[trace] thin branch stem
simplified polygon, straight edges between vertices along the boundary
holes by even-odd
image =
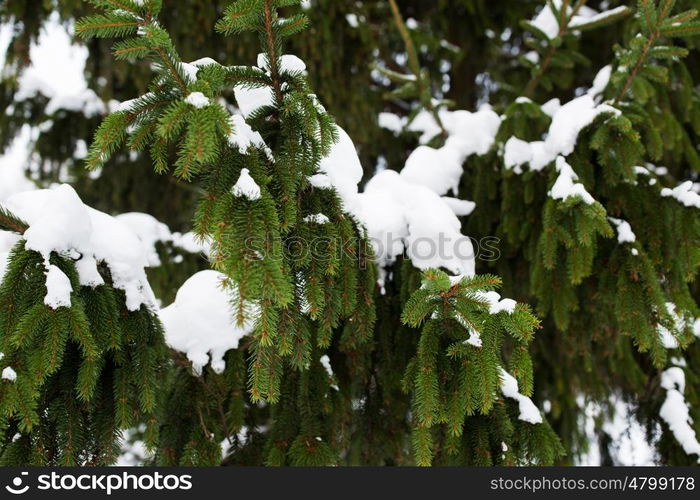
[[[535,76],[528,82],[523,95],[528,98],[532,97],[540,82],[542,77],[549,67],[558,48],[550,43],[549,48]],[[570,19],[574,17],[582,7],[586,4],[587,0],[578,0],[573,9],[570,15],[566,15],[565,11],[569,3],[568,1],[563,2],[559,23],[559,31],[556,37],[561,38],[567,34],[569,30],[568,26]]]
[[[409,66],[416,79],[418,90],[422,101],[424,96],[427,96],[423,103],[436,121],[444,138],[448,135],[437,110],[433,104],[429,91],[426,87],[426,83],[422,77],[420,65],[416,49],[398,6],[395,0],[388,0],[397,28],[401,36],[408,54]]]
[[[637,62],[627,78],[621,90],[616,97],[613,104],[618,104],[626,94],[643,65],[646,60],[648,54],[655,41],[658,36],[658,30],[651,34],[651,35],[647,41]]]
[[[274,9],[272,0],[266,0],[264,9],[265,31],[268,54],[268,62],[270,69],[270,74],[272,81],[274,92],[279,105],[281,106],[283,98],[281,87],[280,70],[278,63],[278,56],[274,37],[273,22],[273,9]]]

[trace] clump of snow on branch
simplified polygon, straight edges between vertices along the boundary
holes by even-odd
[[[231,127],[232,131],[228,138],[229,145],[237,148],[242,154],[246,154],[251,146],[263,150],[269,159],[272,160],[272,152],[266,144],[259,132],[253,130],[246,122],[243,116],[239,114],[235,114],[231,116]]]
[[[556,162],[556,169],[560,173],[550,192],[550,196],[554,199],[559,199],[564,201],[572,197],[579,197],[585,204],[592,204],[596,201],[587,191],[584,185],[577,182],[578,177],[571,166],[566,161],[564,157],[558,156]]]
[[[46,283],[47,293],[43,303],[53,309],[57,309],[61,307],[71,307],[71,294],[73,290],[69,279],[56,265],[49,265],[46,274]]]
[[[116,219],[130,228],[140,240],[148,262],[148,267],[157,267],[162,264],[157,247],[157,243],[171,243],[173,247],[192,254],[202,253],[208,256],[210,252],[210,246],[208,242],[200,240],[195,234],[190,232],[182,234],[177,232],[172,232],[168,226],[149,214],[137,212],[130,212],[117,215]]]
[[[502,299],[499,293],[494,291],[489,291],[487,292],[480,292],[476,293],[478,299],[483,300],[489,305],[489,314],[497,314],[500,312],[505,312],[509,314],[513,313],[517,304],[515,300],[508,298],[504,298]]]
[[[517,380],[502,368],[500,369],[501,383],[501,391],[505,397],[516,400],[519,406],[519,419],[534,424],[538,424],[543,422],[541,414],[539,410],[530,398],[520,393]]]
[[[700,319],[686,318],[679,315],[677,306],[672,302],[666,302],[666,308],[668,313],[671,317],[673,321],[673,327],[675,331],[682,332],[689,328],[691,329],[696,337],[700,338]],[[666,349],[675,349],[679,347],[678,341],[672,332],[663,325],[659,324],[657,330],[663,344]]]
[[[329,222],[329,218],[326,215],[321,213],[316,213],[318,214],[312,214],[307,216],[302,219],[306,222],[318,224],[325,224]]]
[[[460,232],[461,224],[457,217],[471,213],[475,206],[473,202],[442,196],[451,190],[456,192],[463,171],[462,164],[471,154],[486,154],[493,145],[502,119],[488,107],[484,107],[476,113],[441,110],[440,115],[448,135],[442,148],[420,146],[410,155],[400,173],[389,170],[380,171],[367,183],[364,192],[358,194],[357,186],[362,177],[362,167],[351,139],[339,128],[339,141],[329,156],[321,162],[321,172],[310,179],[312,185],[320,188],[335,187],[343,201],[345,209],[358,218],[366,227],[380,266],[389,265],[405,252],[417,268],[443,267],[458,275],[474,275],[474,250],[470,240]],[[433,116],[422,111],[411,124],[414,131],[423,131],[423,139],[428,140],[441,131]],[[442,245],[438,252],[437,244]]]
[[[192,92],[185,98],[185,102],[186,102],[196,108],[201,109],[210,105],[211,103],[209,99],[203,93],[199,92]]]
[[[17,375],[14,369],[10,367],[7,367],[3,369],[2,373],[1,378],[8,381],[13,382],[17,379]]]
[[[261,107],[272,105],[274,101],[274,94],[273,90],[270,86],[256,87],[252,88],[244,85],[234,86],[234,93],[238,105],[245,118],[249,117],[252,113]],[[306,65],[301,59],[293,55],[281,55],[280,72],[306,72]],[[261,72],[270,73],[269,65],[266,54],[260,53],[257,59],[257,67]]]
[[[48,189],[19,193],[9,198],[5,204],[10,211],[28,223],[29,227],[23,236],[27,249],[36,251],[43,256],[48,273],[50,256],[52,252],[76,260],[82,286],[96,286],[97,263],[102,262],[109,268],[114,287],[125,292],[127,309],[134,311],[142,306],[155,307],[155,298],[146,277],[145,269],[148,259],[140,239],[124,224],[113,217],[84,205],[72,187],[64,184]]]
[[[560,155],[566,157],[574,151],[580,132],[592,123],[601,114],[619,115],[620,111],[607,104],[596,104],[591,94],[584,94],[557,108],[552,115],[552,120],[545,139],[537,141],[527,142],[514,137],[510,138],[506,143],[504,149],[504,163],[507,168],[511,169],[516,173],[522,173],[522,166],[528,164],[531,170],[539,171],[554,161]]]
[[[550,40],[558,37],[561,29],[559,19],[547,2],[533,19],[528,23],[530,24],[545,34]],[[605,11],[599,12],[589,7],[584,5],[577,10],[576,14],[572,16],[568,23],[568,28],[573,29],[587,23],[600,21],[619,12],[628,9],[625,7],[619,7]],[[560,10],[562,6],[562,0],[552,0],[556,10]],[[572,2],[567,5],[566,13],[568,18],[573,13]]]
[[[610,222],[614,225],[617,231],[618,241],[620,244],[625,243],[634,243],[636,240],[636,236],[632,230],[631,225],[626,221],[617,218],[609,217]]]
[[[690,207],[700,208],[700,195],[695,191],[693,181],[686,181],[675,188],[663,188],[661,191],[661,196],[666,197],[672,197],[685,206]]]
[[[253,323],[249,319],[241,326],[237,326],[231,306],[233,291],[223,286],[228,280],[224,274],[211,270],[205,270],[192,276],[180,288],[173,303],[160,311],[159,315],[164,326],[166,342],[172,348],[185,354],[191,362],[195,373],[200,374],[204,366],[211,361],[211,368],[219,374],[225,369],[224,355],[228,350],[237,348],[241,339],[253,331]]]
[[[238,180],[232,188],[232,194],[237,197],[244,197],[251,201],[257,200],[261,198],[261,192],[260,188],[253,178],[251,177],[247,168],[243,168]]]
[[[700,444],[694,431],[691,425],[692,421],[687,403],[684,396],[685,386],[685,374],[680,367],[675,366],[667,369],[661,374],[661,387],[666,390],[666,398],[660,410],[660,416],[668,425],[674,436],[685,452],[690,455],[695,454],[700,457]]]
[[[137,236],[142,243],[142,247],[147,257],[149,267],[156,267],[162,264],[156,248],[157,243],[164,242],[172,240],[172,234],[168,226],[148,214],[136,212],[122,213],[115,218],[130,228]]]

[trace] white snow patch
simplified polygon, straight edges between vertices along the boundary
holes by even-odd
[[[636,240],[636,236],[632,230],[631,226],[628,222],[618,218],[608,217],[608,218],[613,224],[616,228],[618,236],[618,241],[620,244],[625,243],[634,243]]]
[[[693,182],[689,180],[684,182],[675,188],[672,189],[668,188],[663,188],[661,191],[661,196],[666,197],[673,197],[682,204],[687,207],[691,207],[700,208],[700,194],[699,194],[693,190]]]
[[[686,454],[690,455],[693,454],[700,456],[700,444],[693,428],[688,406],[684,396],[685,386],[685,374],[681,367],[670,367],[663,372],[661,376],[661,386],[667,391],[665,400],[660,410],[660,416],[668,425],[675,438],[682,447]]]
[[[203,93],[199,92],[192,92],[186,97],[185,102],[186,102],[196,108],[201,109],[210,105],[211,101]]]
[[[595,200],[587,191],[582,183],[574,182],[579,179],[572,167],[568,164],[563,156],[558,156],[556,160],[556,169],[560,173],[551,190],[550,195],[553,199],[560,199],[564,201],[571,197],[580,197],[583,202],[587,204],[593,204]]]
[[[145,268],[148,262],[141,241],[127,226],[113,217],[84,205],[71,186],[65,184],[49,189],[19,193],[9,198],[6,203],[7,208],[28,223],[30,227],[23,236],[26,241],[26,248],[40,253],[44,258],[48,270],[50,254],[54,252],[74,259],[77,253],[86,260],[77,269],[82,273],[81,283],[94,282],[97,271],[93,264],[104,262],[110,270],[114,287],[125,291],[127,308],[133,312],[143,305],[155,308],[155,298],[146,277]]]
[[[1,377],[3,380],[7,380],[11,382],[15,381],[17,377],[17,375],[14,369],[10,367],[7,367],[3,369]]]
[[[49,265],[46,275],[46,283],[47,293],[44,299],[44,304],[53,309],[57,309],[61,307],[71,307],[71,294],[73,290],[69,279],[56,265]]]
[[[328,223],[330,220],[325,214],[319,213],[315,214],[311,214],[303,218],[304,222],[320,224],[322,225]]]
[[[520,413],[518,419],[534,424],[538,424],[543,422],[541,414],[539,410],[530,398],[520,393],[517,380],[502,368],[500,368],[501,384],[501,390],[504,396],[518,401]]]
[[[478,299],[486,301],[489,306],[489,314],[497,314],[500,312],[505,312],[511,315],[515,310],[517,303],[515,300],[507,298],[501,299],[500,294],[494,291],[490,291],[486,292],[480,292],[476,293]]]
[[[237,197],[244,197],[251,201],[257,200],[261,198],[261,191],[258,185],[250,175],[248,168],[243,168],[238,180],[232,189],[232,194]]]
[[[175,301],[169,306],[161,310],[159,314],[165,329],[166,342],[172,348],[185,354],[192,363],[195,373],[200,374],[204,366],[211,361],[212,369],[219,374],[226,368],[224,357],[228,350],[238,348],[241,339],[253,331],[253,320],[247,320],[243,326],[237,326],[232,310],[231,302],[236,290],[224,289],[222,284],[228,280],[224,274],[211,270],[206,270],[195,274],[184,283],[177,293]]]

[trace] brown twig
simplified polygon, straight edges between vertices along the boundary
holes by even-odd
[[[409,66],[416,79],[418,90],[422,100],[423,95],[427,95],[427,99],[423,103],[436,121],[440,129],[443,136],[447,137],[448,134],[437,111],[434,106],[428,90],[425,85],[421,72],[420,65],[416,49],[398,6],[395,0],[388,0],[397,28],[401,36],[408,54]]]

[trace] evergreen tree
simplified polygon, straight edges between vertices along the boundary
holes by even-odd
[[[13,106],[0,123],[0,142],[7,145],[26,122],[37,128],[35,146],[44,166],[31,177],[40,185],[64,181],[66,165],[82,198],[108,212],[146,210],[190,235],[145,229],[145,222],[123,217],[149,243],[149,262],[131,268],[145,273],[166,310],[148,300],[134,301],[113,260],[93,247],[37,246],[35,219],[21,199],[11,198],[0,216],[0,229],[17,234],[0,290],[0,314],[2,461],[9,464],[113,463],[122,431],[149,444],[152,462],[164,465],[279,465],[382,464],[463,465],[575,463],[596,446],[604,463],[618,463],[619,434],[609,423],[621,413],[643,428],[657,463],[694,464],[700,455],[696,423],[700,421],[697,283],[700,196],[694,183],[699,165],[698,14],[694,0],[595,3],[565,0],[487,6],[482,0],[450,2],[343,1],[241,0],[203,10],[197,0],[169,4],[156,0],[60,0],[57,10],[64,19],[81,17],[74,30],[89,46],[90,105],[64,110],[40,95],[17,100],[18,78],[3,80],[3,100]],[[9,0],[0,13],[27,21],[14,32],[7,75],[19,75],[31,60],[27,47],[52,9]],[[463,239],[463,232],[481,239],[467,258],[454,251],[427,256],[420,254],[420,240]],[[75,147],[105,116],[83,163],[96,174],[82,174]],[[202,319],[187,331],[202,341],[196,347],[181,342],[176,324],[189,314]],[[99,281],[86,280],[85,255],[96,258]],[[232,314],[216,321],[216,296],[230,303]],[[205,323],[228,344],[205,343]],[[498,255],[489,254],[486,237],[498,237]],[[70,292],[57,295],[56,275]],[[587,428],[591,412],[597,412],[593,435]],[[69,136],[70,148],[54,146]],[[116,95],[122,104],[103,104]]]

